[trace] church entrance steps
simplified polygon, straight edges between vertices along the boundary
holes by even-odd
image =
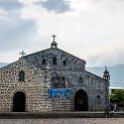
[[[34,119],[49,118],[123,118],[124,116],[124,112],[115,112],[114,114],[106,115],[105,116],[104,112],[37,112],[39,113],[35,112],[1,112],[0,115],[0,119]]]

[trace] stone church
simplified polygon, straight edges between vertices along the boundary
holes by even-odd
[[[103,78],[89,72],[85,70],[86,62],[83,60],[60,49],[59,49],[55,40],[55,35],[53,35],[53,41],[51,44],[50,48],[28,55],[24,56],[24,52],[22,52],[22,56],[19,60],[1,68],[0,69],[0,112],[43,112],[60,111],[58,112],[67,111],[103,111],[109,103],[109,73],[106,68],[104,73]]]

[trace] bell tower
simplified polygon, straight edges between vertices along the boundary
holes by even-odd
[[[110,80],[110,76],[109,71],[108,71],[106,66],[105,65],[105,70],[103,75],[103,79],[106,81],[109,81]]]
[[[105,83],[105,99],[106,109],[105,107],[106,111],[109,111],[110,100],[109,96],[109,92],[110,80],[110,76],[109,71],[108,71],[106,66],[105,65],[105,70],[103,74],[103,78]]]

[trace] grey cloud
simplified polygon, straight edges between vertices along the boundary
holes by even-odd
[[[9,23],[4,22],[0,21],[3,24],[0,24],[0,29],[4,29],[0,31],[0,52],[5,52],[7,50],[17,49],[21,47],[27,47],[28,42],[26,41],[25,43],[24,39],[28,38],[26,37],[31,37],[29,36],[32,31],[33,33],[34,22],[30,21],[26,21],[18,20],[19,21],[14,23],[10,21]],[[7,26],[7,30],[6,28]]]
[[[2,0],[4,1],[0,1],[0,8],[4,8],[8,10],[10,10],[17,9],[22,7],[22,4],[17,1],[19,0]]]
[[[62,0],[48,0],[45,2],[40,2],[43,7],[50,11],[53,11],[57,13],[63,13],[70,10],[69,2]]]
[[[96,55],[97,54],[88,56],[88,64],[91,65],[96,65],[94,66],[103,65],[115,65],[119,63],[120,64],[124,62],[124,56],[123,52],[124,54],[124,49],[121,48],[120,50],[115,50],[114,53],[106,54],[108,53],[99,53]]]

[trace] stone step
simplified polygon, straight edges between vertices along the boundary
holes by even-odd
[[[29,119],[27,118],[32,119],[47,118],[123,118],[124,116],[124,112],[120,112],[110,113],[109,115],[105,115],[104,112],[37,112],[39,113],[31,112],[2,112],[4,113],[0,113],[0,119]]]

